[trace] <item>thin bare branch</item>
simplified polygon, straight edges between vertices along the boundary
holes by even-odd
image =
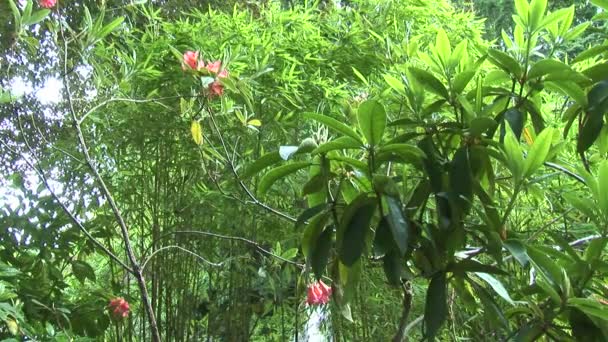
[[[284,219],[296,223],[297,219],[293,217],[274,208],[273,208],[257,199],[257,198],[244,183],[239,176],[234,164],[234,160],[230,158],[231,153],[230,153],[226,143],[220,130],[215,119],[215,116],[210,109],[208,111],[214,128],[219,138],[227,160],[228,160],[228,165],[235,178],[236,181],[242,189],[250,199],[252,203],[263,208],[267,211],[272,213]]]
[[[223,262],[217,263],[216,263],[209,261],[203,257],[187,249],[180,246],[174,245],[168,245],[170,246],[165,246],[160,248],[155,251],[146,259],[141,268],[142,272],[144,272],[146,266],[152,257],[164,250],[171,249],[177,249],[189,254],[192,255],[198,259],[211,266],[218,267],[222,266]]]

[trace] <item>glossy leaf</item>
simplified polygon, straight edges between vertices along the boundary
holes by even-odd
[[[604,321],[608,321],[608,311],[605,304],[599,303],[596,299],[582,298],[570,298],[568,301],[568,306],[577,308],[589,316],[598,318]]]
[[[518,79],[521,78],[522,72],[520,65],[515,59],[509,55],[501,51],[494,49],[489,49],[488,51],[489,59],[491,62],[508,73],[509,73]]]
[[[358,111],[358,119],[359,127],[361,131],[370,145],[378,145],[382,139],[386,125],[386,113],[384,107],[378,102],[374,100],[367,100],[360,105]]]
[[[428,287],[426,295],[426,300],[424,314],[424,335],[426,339],[433,340],[446,319],[448,311],[447,302],[447,291],[446,272],[439,272],[432,278]]]
[[[522,266],[522,267],[526,267],[529,263],[530,259],[527,253],[526,247],[520,240],[510,239],[503,242],[504,245],[511,254]]]
[[[390,196],[386,196],[385,199],[387,203],[388,211],[386,218],[392,233],[393,238],[398,248],[400,255],[403,256],[406,254],[408,247],[409,240],[408,233],[408,224],[406,219],[403,214],[401,207],[401,202],[397,198]]]
[[[312,154],[320,154],[335,150],[350,149],[357,149],[362,148],[362,144],[358,141],[348,136],[344,136],[322,144],[314,150],[313,149]]]
[[[296,162],[294,163],[280,166],[273,169],[269,171],[261,178],[258,186],[258,190],[260,194],[265,194],[274,183],[278,180],[298,171],[311,165],[311,162]]]
[[[320,235],[316,241],[311,247],[310,254],[310,264],[316,279],[321,279],[327,265],[329,257],[332,244],[333,232],[333,227],[326,227],[324,231]]]
[[[351,202],[345,210],[342,219],[338,237],[339,253],[340,259],[348,268],[357,262],[363,253],[366,243],[366,236],[369,234],[371,221],[376,209],[376,199],[363,195]]]
[[[550,149],[553,136],[553,129],[545,129],[536,139],[533,144],[524,162],[523,171],[523,178],[527,177],[533,174],[545,161],[548,155]]]
[[[323,115],[314,113],[303,113],[303,117],[317,121],[323,124],[329,128],[344,135],[351,137],[357,141],[361,142],[360,136],[353,130],[348,126],[328,116]]]
[[[449,99],[449,94],[442,82],[438,80],[435,76],[428,71],[413,67],[410,67],[409,70],[413,77],[428,90],[441,97],[445,99]]]

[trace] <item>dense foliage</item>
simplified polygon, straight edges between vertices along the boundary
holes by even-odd
[[[0,66],[0,302],[0,337],[6,340],[114,340],[237,341],[314,340],[315,333],[334,341],[475,340],[561,340],[602,341],[608,339],[608,196],[608,126],[603,125],[608,111],[608,2],[599,0],[572,5],[536,0],[454,2],[440,0],[264,1],[130,1],[3,1]]]

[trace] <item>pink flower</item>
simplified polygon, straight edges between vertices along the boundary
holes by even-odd
[[[207,65],[207,70],[211,73],[218,73],[218,72],[220,69],[221,65],[221,61],[217,60],[218,61],[210,62]]]
[[[198,67],[200,67],[204,66],[204,63],[198,61],[198,57],[199,55],[198,51],[186,51],[183,55],[183,60],[182,67],[185,71],[188,66],[190,69],[197,70]]]
[[[218,81],[213,81],[209,86],[209,93],[210,97],[217,96],[222,96],[223,94],[224,88],[222,84]]]
[[[228,70],[224,69],[220,72],[219,71],[218,78],[226,78],[230,75],[229,74]]]
[[[128,316],[130,309],[129,303],[121,297],[117,297],[119,298],[112,299],[109,304],[108,306],[112,312],[114,318],[124,318]]]
[[[39,3],[40,7],[46,8],[49,9],[55,6],[57,1],[58,0],[40,0]]]
[[[325,304],[329,302],[332,292],[332,288],[328,286],[320,280],[317,283],[309,284],[307,292],[307,299],[306,301],[308,305],[314,305]]]

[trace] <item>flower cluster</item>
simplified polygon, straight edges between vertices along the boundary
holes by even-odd
[[[108,306],[110,310],[113,317],[118,319],[127,317],[129,313],[130,307],[128,302],[121,297],[119,297],[111,300]]]
[[[330,299],[332,292],[332,288],[326,285],[323,281],[319,280],[318,282],[314,283],[308,285],[307,299],[306,301],[308,305],[313,305],[326,304]]]
[[[58,0],[40,0],[39,3],[40,7],[46,8],[49,9],[55,6],[57,1]]]
[[[221,61],[208,61],[206,65],[202,59],[199,60],[199,51],[187,51],[183,54],[182,69],[185,70],[192,70],[213,76],[215,80],[209,84],[207,89],[209,96],[219,96],[223,95],[224,87],[219,80],[230,76],[227,70],[222,68]]]

